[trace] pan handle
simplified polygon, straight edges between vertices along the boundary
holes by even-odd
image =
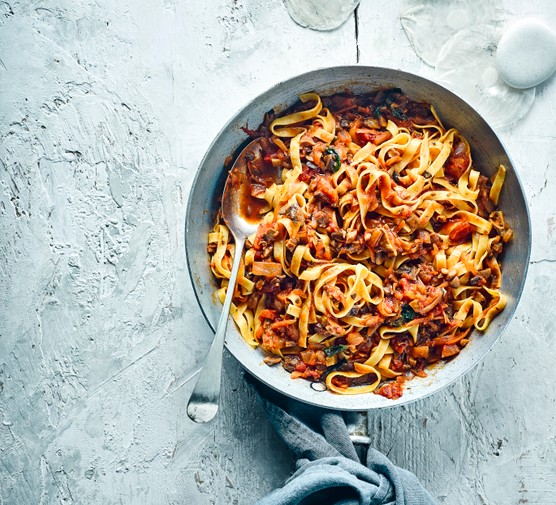
[[[368,415],[368,411],[363,411],[361,412],[345,412],[344,417],[349,434],[351,440],[361,461],[365,463],[368,449],[371,443],[371,440],[369,436],[368,423],[369,422]]]

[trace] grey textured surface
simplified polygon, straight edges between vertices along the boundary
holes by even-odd
[[[184,408],[195,376],[212,337],[194,298],[185,268],[182,230],[187,196],[196,167],[214,135],[231,115],[250,98],[282,79],[322,65],[360,63],[398,68],[431,77],[435,71],[416,58],[398,22],[398,2],[363,2],[358,10],[357,37],[354,17],[334,32],[312,32],[293,24],[280,0],[221,0],[23,1],[0,1],[0,504],[207,504],[250,503],[282,483],[292,470],[292,459],[271,429],[242,378],[240,368],[231,357],[225,357],[222,412],[212,424],[198,426],[188,420]],[[484,363],[442,393],[408,406],[371,414],[370,427],[375,447],[418,475],[442,504],[556,504],[556,401],[553,384],[556,284],[556,141],[556,88],[554,77],[539,88],[532,110],[518,126],[499,132],[525,184],[533,222],[533,247],[528,282],[516,317]],[[542,16],[555,26],[556,8],[551,0],[507,1],[505,7],[518,14]]]

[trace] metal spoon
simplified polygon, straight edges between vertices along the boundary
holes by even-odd
[[[221,204],[221,212],[224,220],[235,240],[235,250],[233,263],[226,295],[221,314],[214,339],[187,406],[187,414],[194,422],[201,423],[210,421],[217,413],[221,386],[222,354],[230,309],[245,241],[247,237],[255,232],[262,217],[249,206],[249,200],[254,201],[249,192],[247,169],[247,161],[255,159],[262,156],[261,139],[255,139],[246,146],[236,160],[227,178]]]

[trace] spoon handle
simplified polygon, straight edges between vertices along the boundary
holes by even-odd
[[[221,385],[222,355],[229,314],[245,241],[242,237],[236,237],[234,259],[226,295],[215,336],[187,406],[187,415],[194,421],[198,423],[208,422],[217,414]]]

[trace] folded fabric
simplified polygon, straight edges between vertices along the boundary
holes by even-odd
[[[360,461],[341,413],[305,404],[278,394],[249,376],[248,381],[255,387],[260,402],[278,434],[295,454],[297,470],[285,485],[258,501],[257,505],[434,505],[435,501],[419,482],[415,475],[394,465],[385,455],[372,448],[368,449],[365,465]]]

